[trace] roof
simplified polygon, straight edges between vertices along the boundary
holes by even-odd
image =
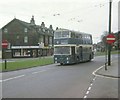
[[[14,18],[14,19],[4,26],[2,28],[6,27],[7,26],[12,23],[12,22],[17,21],[23,25],[24,26],[28,28],[32,27],[31,26],[31,23],[28,23],[18,19]]]
[[[39,30],[40,27],[42,29],[41,25],[38,25],[34,24],[34,25],[30,23],[23,21],[15,18],[7,24],[0,29],[3,29],[4,28],[15,21],[19,22],[20,24],[29,29],[35,29],[37,33],[38,32],[39,33],[40,32],[42,34],[44,34],[44,32],[41,32]],[[44,27],[45,31],[49,30],[50,32],[51,30],[51,29],[46,27]],[[51,35],[53,34],[49,34],[47,35]],[[47,33],[46,32],[46,34],[47,34]]]
[[[32,26],[31,23],[29,23],[22,21],[18,19],[15,19],[18,21],[23,25],[26,27],[28,27],[28,28]]]

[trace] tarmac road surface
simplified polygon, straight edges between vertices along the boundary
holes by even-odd
[[[105,64],[105,60],[104,56],[98,56],[100,57],[95,57],[95,59],[90,62],[82,63],[71,65],[59,66],[59,64],[54,64],[41,67],[32,68],[16,71],[8,72],[4,72],[2,75],[2,80],[0,80],[0,84],[2,84],[2,97],[5,98],[84,98],[88,89],[88,88],[95,77],[96,76],[92,75],[93,71]],[[118,84],[117,82],[110,83],[112,84],[107,84],[107,86],[109,85]],[[116,54],[112,57],[115,58],[112,60],[116,60],[117,58]],[[102,88],[98,95],[99,95],[102,93],[102,89],[106,89],[104,88]],[[107,81],[103,79],[104,83],[105,82]],[[115,90],[117,87],[114,86]],[[113,96],[116,96],[116,92],[115,95]]]

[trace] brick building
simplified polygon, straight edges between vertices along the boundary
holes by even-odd
[[[49,28],[45,27],[45,25],[43,21],[40,26],[35,24],[34,16],[31,17],[30,23],[26,22],[20,20],[15,18],[6,25],[5,26],[1,28],[2,32],[2,41],[7,41],[8,43],[8,44],[7,48],[2,47],[2,57],[5,58],[24,57],[32,57],[45,56],[52,55],[53,53],[53,39],[54,31],[51,24]]]

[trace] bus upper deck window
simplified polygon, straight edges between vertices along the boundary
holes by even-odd
[[[61,32],[55,32],[54,37],[56,39],[60,38],[61,36]]]
[[[69,38],[69,31],[62,31],[62,37]]]

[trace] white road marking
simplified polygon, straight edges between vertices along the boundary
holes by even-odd
[[[96,76],[96,74],[95,73],[99,70],[104,67],[104,65],[100,67],[94,71],[93,72],[92,74]]]
[[[20,78],[26,76],[24,75],[19,75],[19,76],[8,78],[9,79],[0,80],[0,84],[2,82],[4,82],[15,79]],[[38,73],[48,71],[46,70],[42,70],[40,71],[34,72],[31,74],[37,74]]]
[[[96,74],[96,76],[106,78],[113,79],[117,79],[119,78],[112,77],[101,75]]]
[[[95,76],[92,81],[89,87],[88,88],[88,89],[84,97],[82,98],[87,98],[88,93],[89,94],[92,87],[94,81],[95,81],[98,75],[100,77],[111,78],[111,77],[104,76],[96,74],[97,71],[106,66],[104,65],[100,67],[94,71],[93,72],[92,74]],[[115,79],[115,78],[114,77],[114,79]]]
[[[87,98],[86,94],[84,97],[85,98]]]
[[[94,78],[93,80],[94,82],[96,78]]]
[[[1,82],[9,81],[10,80],[20,78],[25,76],[26,75],[22,75],[18,76],[6,79],[0,81]]]
[[[87,96],[90,92],[91,89],[94,81],[95,81],[96,77],[96,75],[92,80],[92,81],[89,87],[88,88],[86,93],[84,97],[82,98],[87,98]]]
[[[42,70],[40,71],[34,72],[31,74],[35,74],[47,71],[48,70]]]
[[[94,71],[93,72],[92,74],[95,76],[106,78],[114,79],[118,79],[118,78],[106,76],[107,75],[102,75],[96,74],[96,72],[106,66],[104,65],[100,67]]]
[[[91,87],[89,87],[88,89],[90,92],[91,88]]]
[[[92,84],[91,82],[90,86],[94,85]]]
[[[87,91],[86,94],[89,94],[89,91]]]

